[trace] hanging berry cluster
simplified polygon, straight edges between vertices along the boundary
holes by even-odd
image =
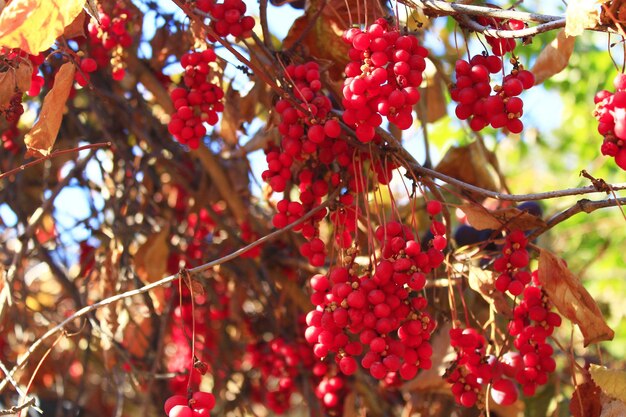
[[[503,69],[501,57],[493,56],[476,55],[468,61],[458,60],[455,65],[456,81],[451,90],[451,98],[458,103],[455,110],[456,116],[462,120],[469,120],[470,129],[478,132],[490,124],[494,129],[505,128],[512,133],[521,133],[524,125],[520,119],[523,113],[523,101],[519,96],[523,91],[531,88],[534,84],[534,77],[532,73],[526,70],[513,59],[514,67],[510,74],[505,76],[502,85],[491,86],[490,74],[496,74]]]
[[[400,129],[406,130],[413,124],[412,106],[417,103],[420,97],[418,89],[422,81],[422,74],[426,65],[427,50],[420,45],[416,37],[401,34],[397,28],[390,27],[385,19],[380,18],[365,30],[353,28],[344,33],[343,40],[350,45],[349,57],[351,61],[345,67],[346,77],[343,90],[343,104],[345,108],[343,121],[355,130],[357,138],[363,142],[371,142],[375,136],[375,129],[382,124],[383,116]]]
[[[601,148],[602,155],[610,156],[614,158],[616,163],[621,169],[626,170],[626,75],[620,73],[614,80],[615,93],[603,89],[596,94],[594,100],[596,107],[594,115],[598,121],[598,131],[604,138]]]
[[[450,331],[451,343],[457,353],[453,366],[447,377],[457,402],[466,407],[485,404],[485,387],[491,383],[491,396],[498,405],[509,405],[517,401],[518,393],[517,382],[525,396],[533,396],[537,387],[548,383],[548,374],[555,370],[556,364],[552,357],[553,349],[547,342],[547,338],[551,336],[555,328],[561,325],[561,317],[556,313],[551,311],[551,304],[539,284],[537,272],[531,273],[525,270],[529,262],[529,257],[526,247],[528,241],[523,232],[518,229],[507,233],[502,255],[494,261],[494,268],[498,277],[496,281],[496,289],[521,298],[513,310],[513,317],[508,326],[508,333],[513,339],[513,349],[497,357],[487,352],[489,344],[478,330],[471,328],[454,328]]]
[[[218,121],[218,112],[222,112],[224,108],[223,101],[224,93],[220,86],[212,82],[214,74],[210,64],[216,61],[216,54],[211,48],[203,51],[188,52],[181,57],[181,64],[184,69],[183,80],[183,85],[172,90],[171,97],[175,110],[168,127],[169,132],[181,143],[187,145],[193,149],[197,149],[206,132],[204,124],[215,125]]]
[[[123,61],[124,50],[132,46],[133,39],[128,30],[131,24],[131,18],[132,14],[131,10],[120,4],[116,4],[108,14],[102,7],[99,7],[99,23],[93,18],[89,23],[88,28],[90,49],[91,47],[90,55],[96,62],[98,67],[105,67],[110,63],[112,70],[112,75],[113,79],[118,81],[123,79],[125,75],[125,65]]]
[[[332,354],[341,371],[347,375],[353,374],[358,368],[357,357],[361,357],[360,363],[376,379],[392,379],[398,375],[404,379],[412,379],[420,369],[430,369],[432,349],[429,340],[436,323],[425,309],[429,303],[420,294],[425,286],[427,274],[441,265],[444,258],[441,247],[432,246],[424,251],[409,227],[398,222],[390,222],[375,231],[375,236],[381,249],[381,257],[375,264],[373,274],[358,274],[359,266],[351,262],[346,266],[332,268],[328,275],[314,275],[310,281],[313,292],[311,299],[316,308],[307,315],[307,326],[305,336],[308,342],[314,345],[314,353],[320,360]],[[445,226],[433,218],[431,231],[445,247]],[[441,206],[432,205],[429,213],[433,216],[439,213]]]
[[[251,36],[255,21],[252,16],[245,15],[247,8],[246,4],[241,0],[224,0],[221,4],[214,0],[197,0],[195,4],[198,9],[211,16],[211,21],[210,26],[218,36],[224,37],[230,35],[237,37],[247,38]],[[212,42],[216,39],[210,39]]]

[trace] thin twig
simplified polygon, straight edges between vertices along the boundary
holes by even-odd
[[[626,204],[626,198],[610,199],[594,201],[587,199],[581,199],[573,206],[553,216],[547,221],[545,226],[534,231],[527,239],[532,240],[558,224],[581,212],[590,213],[598,209],[612,207]]]
[[[0,174],[0,179],[4,179],[4,178],[25,170],[26,169],[45,161],[56,157],[62,155],[66,154],[79,152],[84,150],[102,148],[109,147],[113,144],[110,142],[104,142],[100,143],[92,144],[70,149],[62,150],[55,151],[48,155],[22,165],[9,171]]]

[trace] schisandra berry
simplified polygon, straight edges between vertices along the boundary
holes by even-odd
[[[241,0],[225,0],[221,3],[211,0],[197,0],[196,7],[200,10],[211,15],[211,21],[210,26],[218,36],[224,37],[229,35],[246,38],[252,36],[252,30],[255,24],[254,18],[245,14],[247,10],[246,4]]]
[[[604,90],[597,93],[594,99],[596,106],[594,115],[598,121],[598,131],[604,138],[601,148],[601,154],[613,157],[616,163],[621,169],[626,170],[626,75],[622,74],[618,74],[614,80],[614,85],[616,89],[615,93]]]
[[[531,72],[523,69],[516,63],[516,68],[508,75],[504,77],[502,86],[492,87],[490,83],[490,74],[496,74],[502,70],[502,61],[500,57],[494,56],[476,55],[468,62],[460,59],[455,65],[456,81],[451,90],[451,98],[459,103],[455,110],[456,116],[462,120],[469,120],[469,125],[473,130],[478,131],[490,125],[494,128],[505,128],[512,133],[520,133],[523,129],[523,124],[520,119],[523,113],[523,101],[517,96],[534,85],[534,77]]]
[[[394,27],[390,27],[385,19],[380,18],[365,30],[354,28],[344,31],[343,40],[351,46],[349,54],[351,61],[345,67],[345,77],[342,102],[346,110],[343,115],[344,122],[354,129],[357,137],[361,142],[369,142],[375,139],[375,129],[381,125],[384,117],[401,129],[406,130],[413,124],[412,106],[417,103],[420,97],[418,89],[422,81],[422,74],[426,65],[427,50],[421,46],[415,36],[403,35]]]
[[[215,125],[218,120],[218,112],[222,112],[224,108],[222,101],[224,94],[220,86],[211,82],[213,71],[209,65],[217,59],[215,53],[211,48],[203,51],[188,52],[181,57],[181,64],[185,71],[183,78],[184,84],[174,89],[170,94],[174,105],[175,111],[168,126],[169,131],[181,144],[186,144],[193,149],[197,149],[206,132],[204,124]]]

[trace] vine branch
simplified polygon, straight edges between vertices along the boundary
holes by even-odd
[[[90,305],[84,307],[77,311],[55,326],[51,328],[38,339],[30,345],[4,379],[0,383],[0,393],[12,378],[14,374],[24,366],[30,357],[46,340],[60,331],[64,330],[69,323],[90,313],[98,309],[119,301],[145,293],[149,291],[167,284],[179,278],[180,274],[174,274],[139,288],[131,290],[109,297]],[[225,256],[194,268],[188,270],[189,276],[193,277],[209,269],[237,258],[246,252],[266,242],[271,240],[288,231],[308,220],[312,217],[319,211],[334,203],[341,189],[336,189],[323,203],[311,210],[305,215],[296,221],[261,238]]]

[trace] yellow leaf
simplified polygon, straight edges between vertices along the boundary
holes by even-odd
[[[538,268],[538,278],[544,290],[548,295],[551,301],[562,315],[566,317],[579,327],[584,338],[584,346],[606,340],[612,340],[615,332],[607,325],[599,308],[592,296],[586,290],[579,280],[567,267],[564,261],[560,259],[547,250],[541,249]]]
[[[565,34],[568,36],[577,36],[583,33],[584,30],[588,28],[593,28],[599,24],[599,16],[598,9],[600,5],[607,2],[609,0],[570,0],[567,4]]]
[[[591,363],[589,371],[594,382],[608,395],[623,402],[626,402],[626,371],[616,370],[609,369],[603,366],[592,364]]]
[[[571,36],[567,36],[565,30],[561,29],[556,38],[544,49],[540,53],[531,71],[535,76],[535,84],[539,84],[566,68],[574,49],[575,37]]]
[[[24,141],[28,149],[27,156],[34,155],[38,155],[45,156],[49,154],[53,146],[60,127],[66,102],[74,79],[75,68],[73,64],[68,62],[63,65],[55,76],[53,88],[49,91],[44,99],[41,111],[38,120],[32,128],[26,135]]]
[[[63,32],[65,27],[71,23],[82,10],[86,0],[13,0],[2,11],[0,15],[0,46],[11,48],[17,48],[34,55],[51,47],[54,42]]]

